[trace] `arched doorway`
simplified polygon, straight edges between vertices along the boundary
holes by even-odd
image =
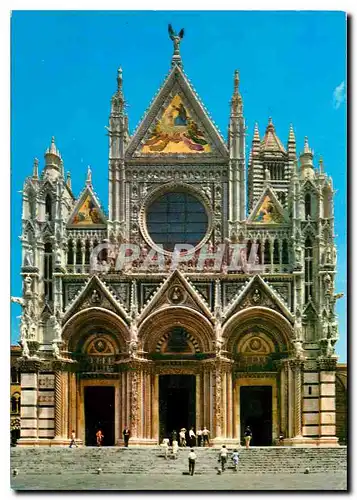
[[[121,437],[121,428],[126,420],[128,412],[128,403],[126,395],[126,381],[117,368],[118,363],[125,352],[127,343],[130,337],[128,330],[123,320],[112,312],[98,308],[92,308],[80,312],[68,321],[65,326],[63,336],[67,349],[76,363],[74,372],[69,374],[68,433],[73,429],[86,446],[97,446],[96,433],[100,429],[104,437],[102,442],[102,446],[112,446],[117,444]]]
[[[211,401],[205,401],[205,413],[203,409],[204,399],[209,390],[207,376],[205,389],[203,389],[203,375],[201,366],[203,361],[213,354],[213,336],[212,325],[202,314],[189,308],[176,306],[157,311],[152,316],[145,319],[139,330],[139,337],[144,351],[148,352],[148,358],[154,362],[154,370],[157,386],[157,414],[158,428],[157,435],[159,440],[165,437],[170,438],[174,430],[178,433],[182,427],[189,430],[191,426],[195,429],[202,426],[204,415],[207,420],[206,414],[212,415],[211,406]]]
[[[233,369],[234,387],[234,416],[235,426],[234,435],[243,443],[244,430],[249,425],[253,435],[251,443],[254,446],[266,446],[273,445],[285,426],[286,422],[287,404],[285,388],[282,386],[280,374],[280,363],[288,357],[290,345],[289,334],[291,328],[288,322],[279,313],[262,307],[253,307],[241,311],[232,317],[225,326],[223,332],[227,350],[234,361]]]

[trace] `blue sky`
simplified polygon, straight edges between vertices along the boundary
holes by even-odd
[[[290,122],[294,127],[299,153],[307,134],[317,163],[319,156],[323,155],[326,171],[333,179],[335,190],[335,229],[338,254],[337,292],[346,292],[346,214],[347,210],[346,189],[346,35],[345,14],[341,12],[211,12],[32,11],[14,11],[11,20],[11,247],[11,295],[21,295],[20,265],[21,257],[19,236],[21,232],[21,191],[25,177],[31,174],[33,158],[38,157],[43,168],[43,155],[53,134],[64,161],[64,167],[71,172],[73,192],[78,195],[84,185],[88,165],[92,166],[94,187],[104,207],[108,205],[108,143],[105,127],[108,123],[110,99],[116,88],[116,70],[122,65],[130,131],[134,130],[171,67],[172,45],[167,33],[167,26],[170,22],[176,31],[186,29],[181,49],[185,71],[222,133],[226,137],[234,69],[240,70],[240,84],[247,127],[247,143],[250,148],[255,120],[259,125],[260,134],[264,133],[268,117],[272,116],[279,138],[286,144]],[[337,302],[341,338],[336,346],[341,361],[346,361],[346,297]],[[11,317],[11,338],[14,343],[18,339],[20,307],[12,304]]]

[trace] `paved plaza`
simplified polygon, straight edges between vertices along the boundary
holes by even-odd
[[[127,490],[131,491],[150,490],[278,490],[347,490],[347,472],[300,474],[251,474],[228,471],[219,476],[214,470],[211,476],[197,474],[190,476],[177,473],[165,475],[159,474],[113,474],[105,473],[97,474],[89,473],[29,474],[23,474],[19,471],[19,475],[11,479],[11,488],[18,490]]]

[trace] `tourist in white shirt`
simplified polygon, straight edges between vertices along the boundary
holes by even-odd
[[[209,445],[209,437],[210,431],[205,427],[204,427],[202,432],[203,440],[203,445],[204,447],[207,442],[208,447]]]
[[[195,466],[196,459],[197,457],[193,449],[191,447],[191,449],[188,456],[189,466],[189,474],[192,475],[194,474]]]
[[[202,430],[200,429],[197,430],[197,434],[198,446],[201,447],[202,445]]]
[[[196,435],[195,435],[193,427],[191,427],[191,429],[189,431],[189,442],[191,447],[194,446],[196,446]]]

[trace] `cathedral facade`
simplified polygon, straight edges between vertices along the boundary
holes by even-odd
[[[111,100],[109,123],[109,212],[104,211],[94,189],[90,168],[82,193],[76,198],[72,192],[70,173],[65,176],[63,160],[53,138],[41,170],[37,158],[23,188],[22,257],[23,295],[12,299],[22,305],[21,338],[22,353],[17,362],[21,373],[21,435],[18,445],[68,445],[72,430],[85,445],[95,445],[95,431],[102,429],[105,445],[121,445],[124,425],[131,429],[131,444],[155,444],[181,427],[208,428],[213,443],[240,443],[246,424],[252,428],[254,445],[271,445],[281,436],[285,445],[337,445],[335,381],[337,357],[334,348],[339,336],[335,308],[336,249],[334,243],[333,186],[321,159],[317,167],[306,137],[302,154],[298,155],[293,127],[287,133],[286,146],[278,138],[271,118],[261,136],[256,124],[248,160],[245,155],[245,121],[238,71],[234,75],[227,141],[222,137],[183,70],[179,47],[182,36],[171,35],[175,47],[170,71],[134,133],[130,136],[124,96],[122,70],[118,70],[117,89]]]

